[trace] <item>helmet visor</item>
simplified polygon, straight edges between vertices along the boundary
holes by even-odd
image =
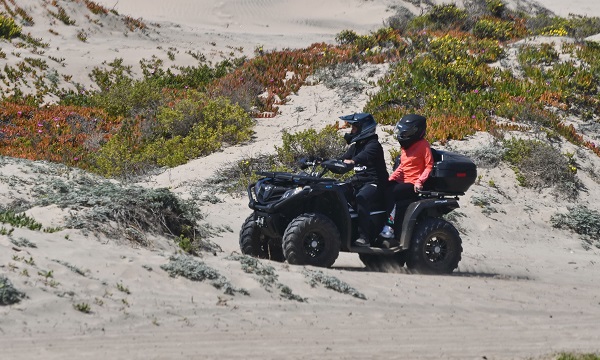
[[[395,134],[396,136],[399,141],[403,141],[411,139],[417,132],[419,128],[413,125],[401,124],[396,125]]]

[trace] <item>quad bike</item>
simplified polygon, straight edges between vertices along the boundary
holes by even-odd
[[[358,215],[354,205],[354,193],[352,183],[323,176],[328,172],[342,174],[348,171],[347,165],[338,160],[312,161],[304,162],[304,169],[312,165],[312,170],[296,174],[280,172],[256,172],[263,178],[248,186],[249,206],[253,212],[242,225],[239,242],[242,253],[256,257],[287,262],[291,264],[329,267],[333,265],[341,251],[358,253],[362,262],[369,268],[379,268],[387,264],[406,265],[409,269],[423,273],[444,274],[453,273],[461,259],[462,241],[458,232],[452,224],[441,217],[459,207],[458,202],[460,196],[474,183],[476,176],[476,167],[468,158],[455,153],[432,150],[435,163],[431,175],[418,199],[407,207],[404,218],[395,221],[402,221],[402,230],[397,244],[389,248],[378,247],[384,239],[379,239],[370,247],[353,246],[353,242],[358,238],[357,223]],[[370,211],[371,220],[381,230],[387,218],[383,204],[374,204],[375,211]]]

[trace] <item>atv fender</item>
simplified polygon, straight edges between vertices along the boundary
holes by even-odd
[[[424,215],[434,217],[439,217],[450,212],[459,207],[458,201],[456,199],[436,198],[434,199],[426,199],[411,203],[407,208],[402,226],[402,232],[400,238],[400,245],[402,249],[406,249],[410,248],[410,244],[413,232],[419,218]]]

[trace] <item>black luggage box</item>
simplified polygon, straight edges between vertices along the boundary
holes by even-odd
[[[425,190],[454,193],[465,193],[475,181],[477,176],[476,165],[466,156],[451,152],[432,149],[434,160],[434,167],[425,185]]]

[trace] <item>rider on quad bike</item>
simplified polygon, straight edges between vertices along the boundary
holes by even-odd
[[[354,202],[358,215],[357,223],[358,237],[353,244],[357,246],[370,246],[381,228],[379,222],[374,222],[370,214],[374,210],[381,207],[387,185],[388,176],[383,149],[376,133],[377,124],[372,115],[367,113],[362,113],[340,117],[347,123],[351,125],[351,131],[343,135],[349,147],[340,159],[348,165],[348,169],[353,168],[354,172],[351,182],[355,190],[354,195]]]
[[[360,258],[367,267],[376,268],[383,264],[391,263],[424,273],[451,274],[458,266],[462,251],[462,241],[458,232],[452,224],[441,217],[459,207],[458,199],[474,183],[476,176],[476,166],[467,158],[459,154],[432,150],[434,167],[418,198],[408,206],[403,219],[395,217],[402,224],[398,244],[390,248],[378,248],[376,243],[368,247],[353,245],[359,236],[358,227],[358,217],[354,189],[351,182],[325,177],[325,173],[343,174],[353,169],[341,160],[324,160],[314,159],[303,163],[304,171],[297,174],[284,172],[257,172],[262,178],[248,186],[249,206],[253,211],[246,219],[241,229],[239,242],[242,253],[261,258],[287,262],[291,264],[330,267],[335,263],[340,251],[358,253]],[[368,215],[378,230],[382,228],[387,216],[385,206],[381,204],[374,204]]]

